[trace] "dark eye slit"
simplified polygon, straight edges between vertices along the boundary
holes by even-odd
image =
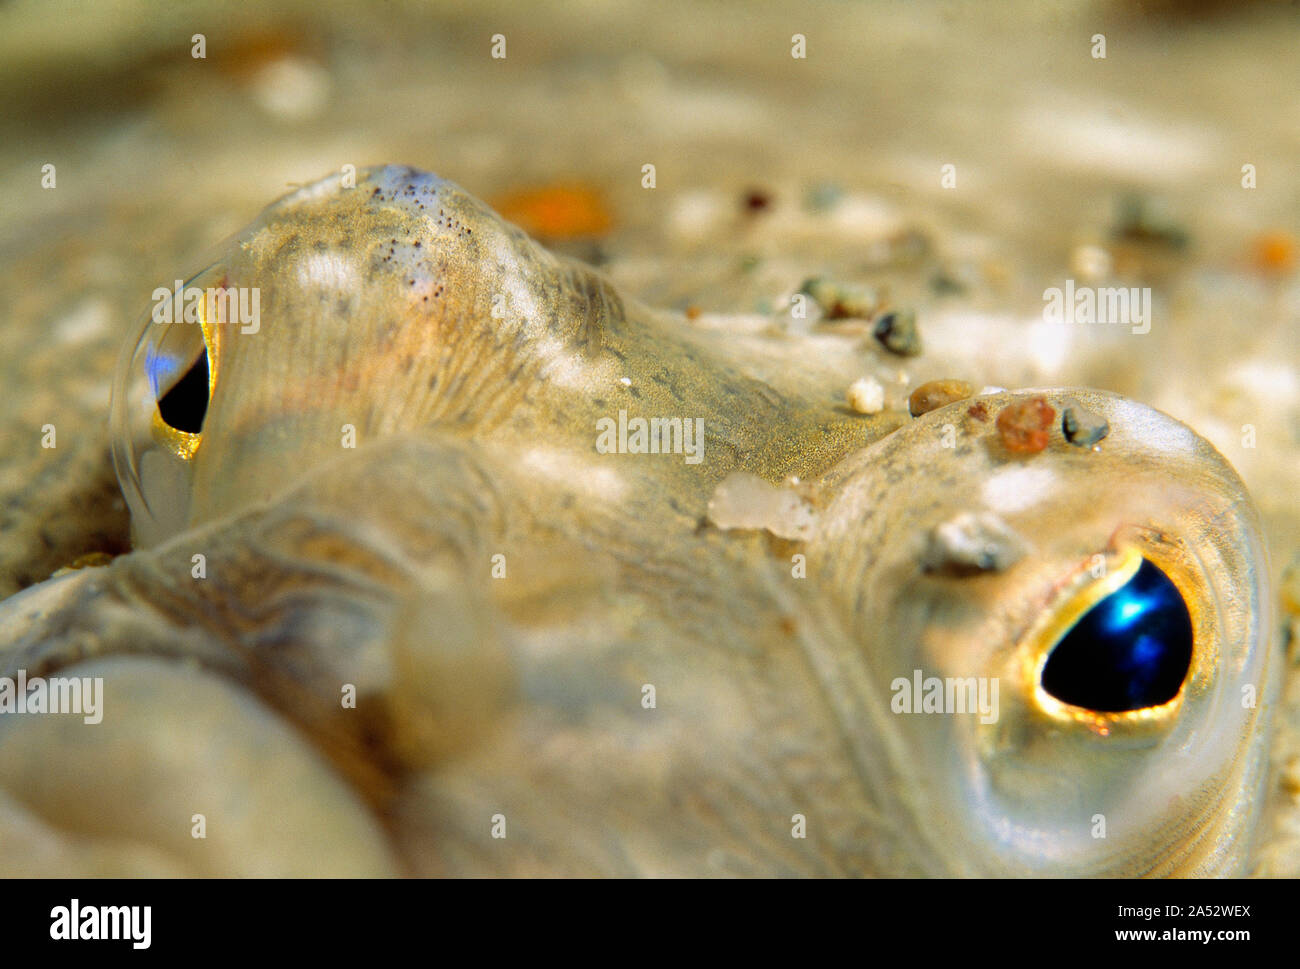
[[[167,425],[179,431],[196,434],[201,431],[209,400],[209,370],[207,352],[200,354],[183,377],[170,388],[158,402],[159,415]]]

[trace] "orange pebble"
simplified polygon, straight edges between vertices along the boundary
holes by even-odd
[[[1036,396],[1026,400],[1010,404],[997,415],[996,425],[1002,444],[1007,450],[1018,453],[1036,453],[1046,449],[1049,439],[1049,431],[1055,419],[1056,413],[1043,396]]]
[[[1254,254],[1256,265],[1266,272],[1282,274],[1291,272],[1295,266],[1297,258],[1297,242],[1295,237],[1286,232],[1278,230],[1265,233],[1257,237],[1254,244]]]
[[[968,383],[960,380],[945,379],[930,381],[917,387],[909,397],[909,412],[914,418],[951,403],[968,398],[973,394],[973,387]]]
[[[612,224],[611,213],[601,195],[589,186],[573,183],[551,185],[509,193],[493,200],[491,204],[504,218],[518,225],[531,235],[544,239],[557,240],[597,237],[608,232]]]

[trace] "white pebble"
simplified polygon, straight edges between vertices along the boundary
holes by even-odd
[[[252,83],[252,96],[268,114],[290,121],[304,120],[320,115],[329,102],[331,79],[328,71],[314,62],[299,57],[285,56],[267,65],[256,74]]]
[[[1074,249],[1071,255],[1071,266],[1075,274],[1084,279],[1091,282],[1105,279],[1109,277],[1112,269],[1112,262],[1110,254],[1105,248],[1097,245],[1080,245]]]
[[[710,234],[724,218],[726,208],[720,193],[704,190],[682,192],[670,209],[668,223],[674,234],[683,240],[700,241]]]
[[[884,388],[875,378],[865,377],[852,382],[847,391],[847,400],[849,405],[854,411],[864,414],[873,414],[878,413],[884,408]]]

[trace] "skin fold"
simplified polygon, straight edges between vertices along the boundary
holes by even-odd
[[[175,345],[208,354],[211,396],[197,439],[160,430],[147,374],[166,325],[146,321],[141,344],[126,348],[115,398],[116,455],[137,548],[108,564],[59,576],[1,603],[0,676],[101,676],[105,685],[102,723],[64,716],[0,716],[0,828],[6,872],[55,874],[1218,875],[1249,871],[1281,664],[1258,520],[1238,476],[1208,443],[1168,416],[1114,394],[1077,388],[991,392],[914,417],[892,407],[870,417],[848,410],[826,360],[850,353],[848,338],[751,330],[654,311],[622,296],[593,269],[551,254],[458,187],[426,173],[392,165],[309,185],[273,205],[189,285],[257,288],[259,325],[177,322]],[[1163,567],[1190,605],[1198,636],[1190,681],[1168,711],[1106,718],[1052,706],[1036,683],[1047,627],[1107,567],[1135,550]],[[717,527],[709,513],[718,485],[741,472],[780,486],[813,516],[807,533]],[[1093,449],[1067,444],[1058,419],[1041,454],[1008,452],[993,417],[1037,393],[1059,414],[1073,401],[1109,421],[1110,434]],[[896,713],[890,684],[913,674],[998,680],[998,716]],[[974,511],[990,516],[1014,538],[1018,556],[997,568],[953,569],[926,556],[935,529]],[[600,426],[639,416],[703,421],[701,453],[601,453]]]

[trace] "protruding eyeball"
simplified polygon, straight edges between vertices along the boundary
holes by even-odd
[[[443,422],[469,426],[500,421],[521,380],[553,364],[566,343],[598,342],[600,326],[619,300],[592,276],[552,256],[472,196],[438,176],[402,166],[386,166],[361,170],[354,187],[334,174],[274,202],[240,232],[214,249],[206,270],[173,289],[172,281],[158,291],[138,337],[121,358],[114,394],[114,456],[137,544],[151,546],[186,529],[273,500],[300,477],[382,438]]]
[[[1241,480],[1211,445],[1174,419],[1112,393],[1035,391],[1057,415],[1074,402],[1108,422],[1110,434],[1092,447],[1074,446],[1054,424],[1045,449],[1030,454],[1006,447],[995,417],[1030,394],[1001,393],[955,403],[924,415],[854,457],[827,479],[822,529],[809,551],[842,604],[863,672],[841,671],[836,681],[878,684],[869,705],[884,712],[869,720],[846,712],[846,730],[870,730],[872,747],[889,753],[877,776],[897,795],[896,816],[916,819],[912,851],[937,870],[968,874],[1191,875],[1240,873],[1247,869],[1265,774],[1270,710],[1281,676],[1260,522]]]
[[[203,440],[203,430],[216,379],[215,352],[220,333],[200,304],[193,304],[188,321],[183,293],[198,285],[202,275],[183,284],[178,300],[176,291],[158,290],[135,340],[125,347],[116,372],[112,410],[114,458],[138,543],[150,545],[182,529],[186,525],[190,469]]]

